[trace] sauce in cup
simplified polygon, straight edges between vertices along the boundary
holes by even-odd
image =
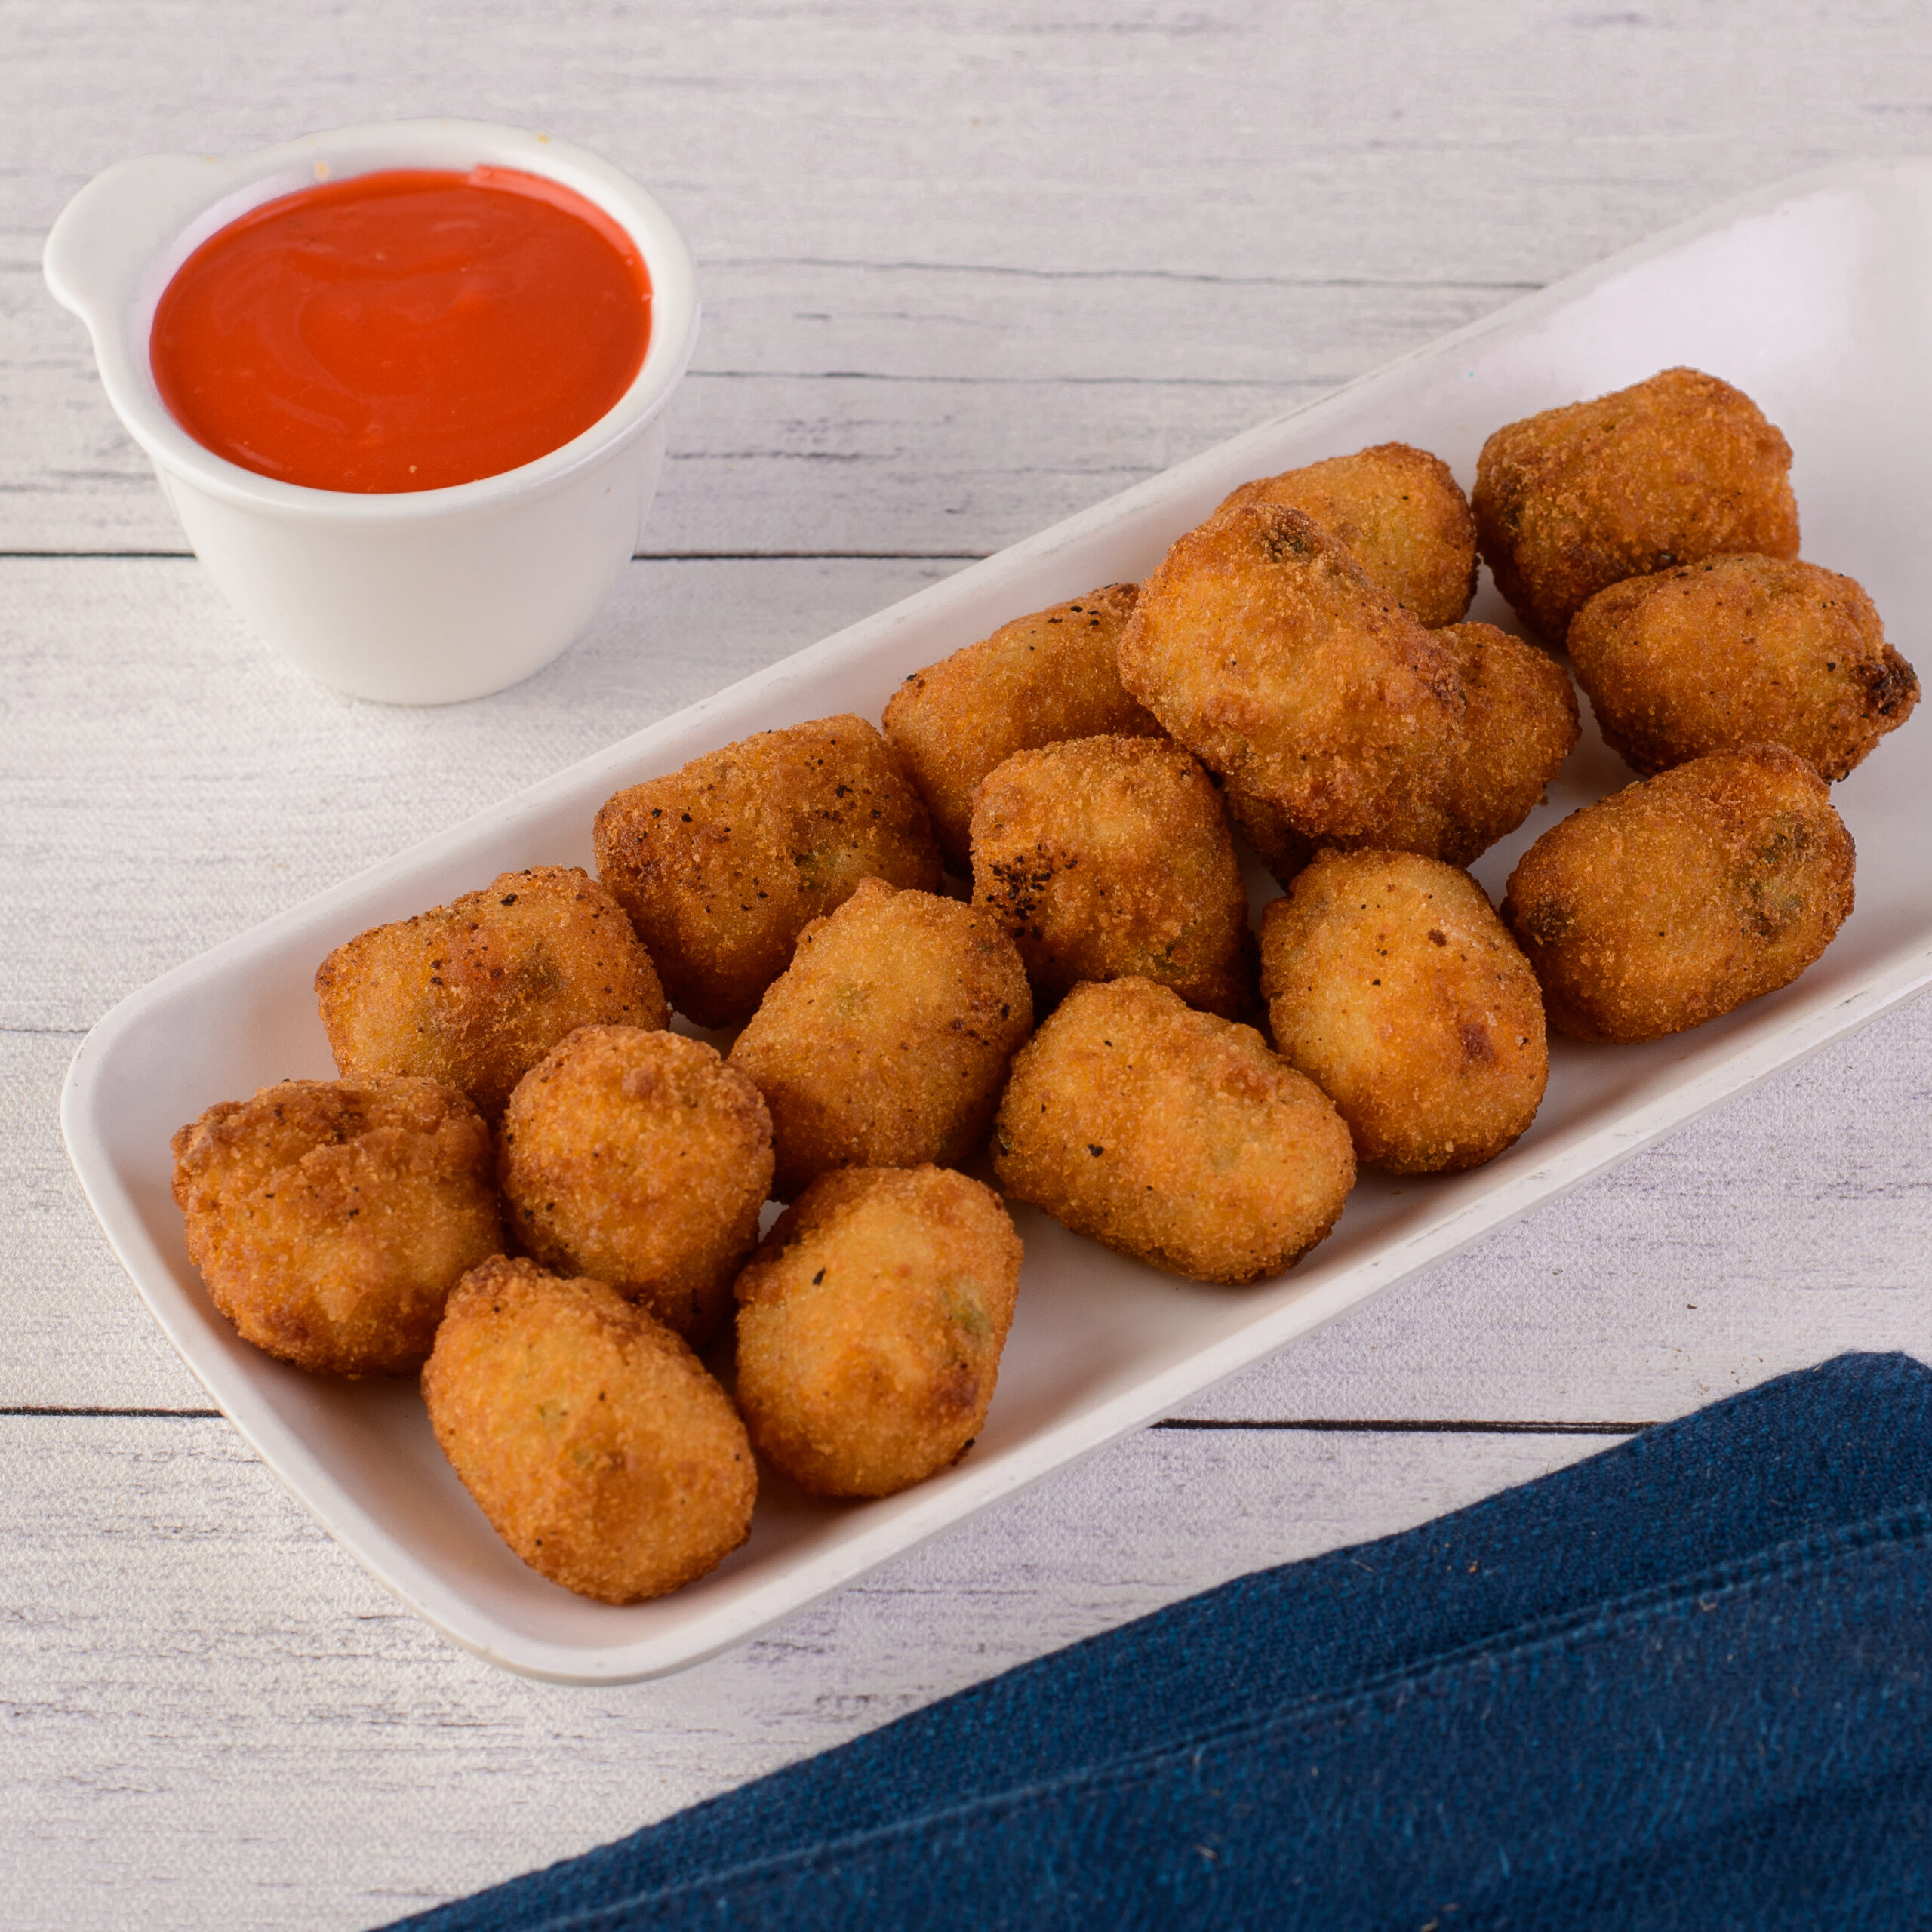
[[[189,255],[161,297],[149,340],[150,365],[163,401],[182,428],[212,452],[259,475],[318,489],[370,494],[412,492],[467,483],[528,463],[574,438],[614,407],[639,373],[651,334],[651,281],[635,242],[602,209],[555,181],[514,170],[482,165],[467,171],[395,168],[325,183],[264,203],[219,231]]]

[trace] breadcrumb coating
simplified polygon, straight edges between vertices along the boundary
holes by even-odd
[[[1531,1123],[1547,1084],[1548,1059],[1542,998],[1531,968],[1477,884],[1455,867],[1412,854],[1324,851],[1297,877],[1287,896],[1265,908],[1261,937],[1262,983],[1277,1050],[1331,1097],[1349,1125],[1359,1161],[1399,1174],[1466,1169],[1490,1160],[1517,1140]]]
[[[1854,856],[1851,838],[1831,804],[1826,785],[1806,761],[1780,746],[1762,745],[1706,755],[1638,783],[1572,814],[1535,841],[1511,875],[1502,912],[1541,983],[1549,1023],[1581,1039],[1635,1042],[1670,1035],[1715,1017],[1792,981],[1820,955],[1853,908]]]
[[[1172,1273],[1210,1282],[1245,1283],[1281,1272],[1331,1231],[1355,1179],[1355,1163],[1347,1125],[1320,1088],[1271,1051],[1254,1029],[1191,1009],[1169,989],[1143,979],[1077,986],[1017,1057],[992,1136],[994,1164],[1002,1187],[1078,1232]]]
[[[438,1444],[492,1525],[523,1562],[568,1589],[607,1602],[624,1604],[662,1595],[706,1574],[748,1537],[756,1490],[756,1470],[746,1432],[728,1397],[681,1338],[601,1281],[557,1278],[526,1259],[497,1258],[470,1272],[457,1287],[423,1377],[423,1392]]]
[[[731,1050],[730,1064],[754,1083],[771,1112],[777,1163],[774,1190],[780,1199],[794,1199],[817,1175],[834,1168],[956,1165],[983,1144],[1012,1053],[1031,1032],[1033,1002],[1019,953],[992,915],[958,901],[866,880],[832,915],[804,929],[791,966],[773,985]]]
[[[315,983],[322,1020],[339,1071],[346,1079],[408,1073],[441,1081],[465,1091],[493,1124],[521,1075],[577,1026],[604,1021],[660,1028],[669,1017],[662,989],[649,955],[617,903],[580,868],[546,866],[500,875],[489,886],[414,918],[367,931],[331,953],[318,971]]]
[[[1023,1245],[997,1195],[983,1184],[953,1171],[928,1166],[906,1169],[848,1168],[821,1176],[778,1221],[737,1282],[737,1398],[758,1451],[809,1494],[878,1497],[903,1489],[958,1461],[980,1431],[991,1401],[1017,1294]]]
[[[707,1044],[667,1032],[600,1026],[574,1032],[526,1076],[512,1096],[501,1127],[499,1172],[512,1229],[532,1256],[555,1272],[602,1280],[696,1345],[703,1343],[729,1309],[731,1280],[753,1244],[773,1173],[771,1122],[756,1088]]]
[[[451,1287],[466,1270],[502,1249],[504,1238],[491,1176],[489,1131],[469,1100],[454,1089],[426,1079],[398,1076],[360,1081],[290,1081],[261,1090],[249,1100],[219,1103],[173,1136],[174,1198],[184,1214],[187,1248],[216,1305],[248,1343],[300,1367],[350,1377],[411,1373],[426,1359]]]
[[[1254,1010],[1254,980],[1247,896],[1222,797],[1202,768],[1181,747],[1163,739],[1100,737],[1014,754],[989,775],[976,794],[972,838],[974,898],[1012,936],[1040,1001],[1051,1004],[1077,983],[1136,975],[1171,986],[1190,1003],[1233,1018]]]
[[[1854,580],[1801,561],[1732,554],[1621,583],[1595,595],[1571,623],[1568,651],[1605,740],[1640,773],[1650,774],[1711,752],[1761,742],[1780,743],[1804,758],[1828,780],[1843,779],[1913,712],[1920,691],[1915,669],[1886,640],[1881,621],[1869,598]]]

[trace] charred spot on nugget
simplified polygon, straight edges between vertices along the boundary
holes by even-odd
[[[1246,892],[1221,796],[1204,771],[1183,748],[1163,740],[1101,737],[1060,743],[1010,756],[986,778],[977,792],[972,828],[974,903],[995,917],[1016,943],[1037,995],[1050,1004],[1078,983],[1136,975],[1171,986],[1190,1003],[1233,1017],[1254,1007],[1254,972]]]
[[[1709,752],[1754,743],[1779,743],[1804,758],[1829,781],[1843,779],[1914,710],[1920,689],[1914,668],[1886,641],[1882,621],[1868,595],[1854,580],[1801,561],[1728,554],[1614,585],[1593,597],[1570,625],[1568,652],[1606,742],[1647,776]]]
[[[1339,1218],[1356,1174],[1349,1128],[1321,1089],[1270,1049],[1255,1029],[1191,1009],[1169,989],[1140,979],[1078,986],[1019,1054],[995,1124],[992,1160],[1002,1187],[1074,1230],[1169,1272],[1207,1282],[1244,1284],[1280,1273],[1325,1237]]]
[[[1761,745],[1706,755],[1629,787],[1571,815],[1537,840],[1511,875],[1502,912],[1540,981],[1550,1025],[1581,1040],[1635,1042],[1663,1037],[1715,1018],[1793,980],[1821,955],[1853,908],[1854,856],[1851,838],[1831,804],[1826,785],[1808,762],[1781,746]]]
[[[1272,503],[1303,511],[1343,545],[1377,588],[1395,597],[1432,629],[1462,620],[1474,595],[1477,573],[1476,531],[1469,502],[1445,463],[1426,451],[1393,441],[1244,484],[1224,500],[1215,514],[1248,505]]]
[[[421,1382],[430,1421],[441,1449],[497,1534],[525,1564],[565,1589],[608,1603],[629,1604],[663,1595],[708,1573],[749,1536],[756,1490],[755,1465],[745,1429],[728,1397],[680,1337],[599,1281],[556,1277],[528,1260],[498,1257],[467,1273],[454,1292]]]
[[[293,1080],[261,1090],[249,1100],[219,1103],[173,1136],[173,1196],[185,1216],[186,1247],[217,1306],[247,1342],[300,1367],[348,1377],[412,1373],[427,1356],[450,1291],[463,1273],[503,1248],[503,1235],[491,1178],[489,1130],[469,1100],[457,1090],[426,1079],[395,1076],[360,1082]]]
[[[1788,474],[1792,454],[1784,438],[1744,393],[1711,375],[1679,366],[1611,395],[1541,412],[1498,429],[1483,445],[1472,500],[1481,550],[1502,594],[1526,624],[1551,644],[1562,644],[1573,617],[1592,597],[1611,584],[1723,552],[1749,552],[1790,560],[1799,552],[1798,515]]]
[[[731,1280],[752,1245],[773,1174],[771,1123],[755,1087],[707,1044],[668,1032],[598,1026],[575,1032],[527,1075],[513,1094],[501,1124],[499,1174],[512,1231],[532,1256],[557,1272],[600,1279],[695,1344],[702,1344],[729,1310]]]
[[[992,1400],[1017,1294],[1023,1245],[996,1194],[958,1172],[928,1167],[845,1169],[821,1176],[776,1224],[737,1281],[737,1397],[758,1451],[810,1494],[878,1497],[902,1490],[957,1462],[980,1432]]]
[[[842,715],[755,735],[694,759],[677,771],[620,791],[598,811],[593,833],[599,873],[651,951],[674,1008],[706,1027],[735,1026],[755,1011],[766,988],[786,969],[804,926],[835,909],[865,877],[878,876],[897,886],[937,890],[941,866],[925,807],[884,739],[861,718]]]
[[[651,959],[616,901],[580,868],[546,866],[500,875],[489,886],[411,918],[368,930],[328,955],[315,976],[321,1019],[340,1075],[350,1080],[404,1073],[441,1081],[465,1091],[493,1123],[521,1075],[577,1026],[603,1022],[661,1028],[669,1014]]]
[[[968,866],[973,793],[981,780],[1011,754],[1065,740],[1104,736],[1159,737],[1162,728],[1121,685],[1117,667],[1117,644],[1138,593],[1135,584],[1119,583],[1019,619],[906,679],[885,707],[884,734],[905,762],[929,808],[942,850],[952,866],[963,874]]]
[[[817,1175],[835,1168],[958,1165],[983,1145],[1013,1051],[1031,1032],[1032,993],[1018,951],[991,914],[956,900],[866,880],[832,915],[804,929],[791,966],[773,985],[731,1050],[729,1064],[754,1083],[770,1110],[777,1164],[773,1187],[780,1199],[794,1199]]]
[[[1277,1050],[1328,1094],[1349,1124],[1359,1161],[1398,1174],[1463,1170],[1491,1160],[1517,1140],[1533,1121],[1547,1083],[1548,1060],[1543,1001],[1531,968],[1478,886],[1460,869],[1415,854],[1322,852],[1264,912],[1261,939],[1262,983]]]

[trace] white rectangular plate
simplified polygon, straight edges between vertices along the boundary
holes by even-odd
[[[858,1505],[820,1505],[768,1481],[750,1541],[709,1577],[665,1600],[620,1609],[576,1598],[529,1571],[497,1538],[439,1454],[414,1385],[344,1384],[290,1370],[241,1343],[214,1309],[187,1259],[170,1189],[169,1135],[210,1104],[288,1076],[333,1075],[312,991],[316,963],[349,936],[483,884],[499,870],[547,862],[589,865],[592,815],[609,792],[753,731],[848,710],[875,718],[901,678],[1020,614],[1149,570],[1172,540],[1241,480],[1392,438],[1438,451],[1467,485],[1484,437],[1502,423],[1687,362],[1740,385],[1789,438],[1807,557],[1863,581],[1912,657],[1932,577],[1923,475],[1932,419],[1932,163],[1839,168],[1759,192],[1540,294],[994,557],[585,761],[165,976],[113,1010],[82,1045],[63,1097],[65,1137],[91,1204],[155,1318],[221,1408],[282,1481],[375,1577],[459,1644],[512,1670],[561,1681],[616,1681],[674,1671],[732,1644],[995,1500],[1094,1450],[1560,1193],[1932,982],[1932,774],[1927,707],[1834,795],[1858,843],[1857,909],[1823,961],[1792,987],[1687,1035],[1631,1049],[1554,1041],[1549,1094],[1534,1128],[1506,1155],[1475,1173],[1401,1185],[1365,1176],[1333,1237],[1288,1276],[1245,1290],[1188,1284],[1140,1267],[1020,1210],[1028,1260],[995,1401],[977,1446],[960,1466],[897,1497]],[[1543,808],[1474,869],[1492,897],[1537,832],[1631,777],[1589,732]],[[1511,621],[1487,587],[1472,615]]]

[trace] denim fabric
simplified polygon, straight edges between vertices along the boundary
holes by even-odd
[[[450,1932],[561,1927],[923,1925],[1438,1927],[1932,1925],[1932,1373],[1903,1356],[1848,1356],[1773,1383],[1413,1532],[1251,1577],[1023,1668],[595,1853],[405,1923]]]

